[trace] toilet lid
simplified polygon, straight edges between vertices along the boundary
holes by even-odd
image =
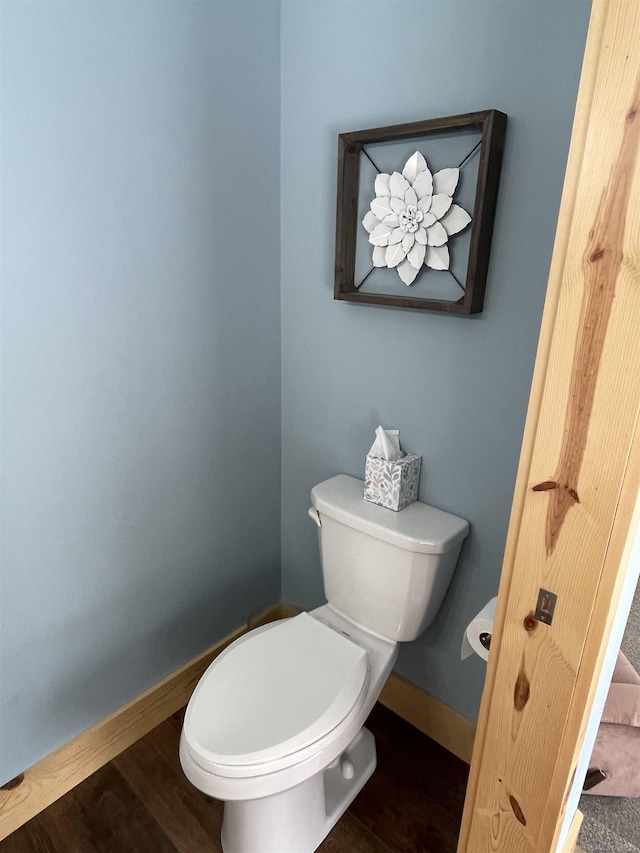
[[[305,613],[279,622],[263,630],[258,629],[240,638],[212,663],[201,679],[189,703],[184,722],[184,734],[193,750],[205,759],[219,765],[246,765],[270,761],[286,756],[316,741],[337,726],[357,704],[368,683],[368,653],[363,647]]]

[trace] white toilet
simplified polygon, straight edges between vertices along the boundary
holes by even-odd
[[[369,778],[376,766],[375,739],[363,725],[396,661],[398,642],[415,640],[435,617],[450,582],[461,547],[470,527],[465,520],[416,501],[398,513],[364,501],[362,481],[341,474],[313,488],[309,513],[318,526],[325,590],[328,603],[316,610],[254,629],[234,642],[210,665],[198,684],[187,707],[180,744],[180,760],[186,776],[198,789],[225,802],[221,844],[225,853],[313,853]]]

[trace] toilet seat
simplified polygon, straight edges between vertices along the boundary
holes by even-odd
[[[238,639],[210,665],[195,690],[186,712],[183,732],[192,758],[202,767],[221,776],[242,776],[271,772],[294,761],[297,753],[310,747],[342,723],[362,702],[367,693],[369,678],[369,657],[367,649],[305,612],[297,616],[255,630]]]

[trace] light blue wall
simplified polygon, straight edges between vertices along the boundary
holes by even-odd
[[[279,316],[279,4],[267,2],[130,2],[2,3],[2,394],[1,783],[176,668],[243,621],[253,606],[279,597],[280,381]]]
[[[460,662],[462,628],[497,590],[588,20],[590,4],[581,0],[513,2],[509,0],[422,0],[418,2],[285,2],[282,6],[282,137],[281,156],[283,473],[282,532],[284,598],[309,608],[322,602],[322,592],[315,529],[306,516],[312,485],[341,471],[362,477],[365,454],[378,424],[399,428],[405,445],[424,457],[420,499],[469,519],[473,528],[438,620],[419,641],[402,648],[397,670],[470,718],[476,716],[486,667],[476,658]],[[332,299],[337,136],[341,132],[497,107],[510,116],[484,313],[470,318],[336,302]]]
[[[2,475],[0,784],[166,674],[244,620],[251,607],[280,595],[280,469],[282,473],[282,577],[285,598],[309,608],[323,601],[315,531],[306,515],[311,485],[342,470],[360,477],[375,425],[400,426],[405,444],[425,458],[421,498],[468,518],[474,528],[440,617],[423,638],[402,651],[398,670],[471,718],[477,710],[485,668],[478,660],[458,661],[462,627],[497,587],[588,16],[588,0],[437,0],[370,2],[165,2],[2,3]],[[492,107],[508,112],[510,120],[485,311],[471,319],[340,303],[332,300],[337,133],[343,131]]]

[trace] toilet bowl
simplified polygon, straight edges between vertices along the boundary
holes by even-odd
[[[469,523],[417,501],[398,514],[363,501],[361,481],[342,475],[313,488],[311,516],[318,525],[327,603],[315,610],[260,627],[240,637],[212,662],[196,687],[187,708],[180,743],[180,760],[186,776],[201,791],[225,802],[221,841],[224,853],[313,853],[376,769],[375,739],[363,725],[396,661],[399,641],[415,639],[435,617],[449,583]]]
[[[397,644],[351,623],[326,604],[317,610],[254,629],[234,642],[210,666],[198,684],[187,709],[180,744],[180,758],[185,775],[198,789],[225,802],[222,842],[224,853],[306,853],[315,850],[376,768],[374,739],[363,726],[397,658]]]

